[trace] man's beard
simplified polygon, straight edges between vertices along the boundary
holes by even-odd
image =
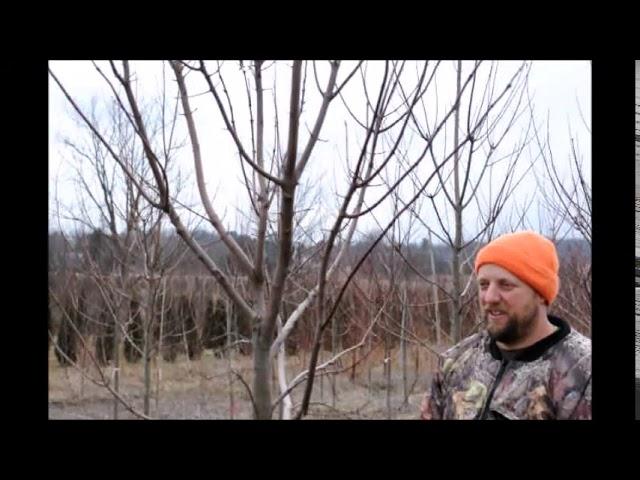
[[[521,316],[513,315],[509,315],[506,324],[501,329],[492,331],[488,317],[488,313],[485,309],[484,318],[487,323],[487,330],[491,338],[506,345],[512,344],[526,337],[534,327],[537,310],[534,306],[528,311]]]

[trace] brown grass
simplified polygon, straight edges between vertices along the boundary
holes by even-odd
[[[408,387],[414,386],[405,405],[403,396],[402,377],[398,350],[392,351],[391,414],[387,410],[387,388],[381,348],[371,352],[366,361],[357,365],[355,377],[351,379],[351,368],[335,375],[335,402],[329,376],[316,377],[308,419],[414,419],[419,415],[419,403],[435,364],[434,355],[412,346],[408,351]],[[205,351],[201,359],[192,362],[184,355],[179,356],[175,363],[152,363],[152,391],[150,416],[159,419],[228,419],[232,417],[230,391],[234,397],[233,419],[252,419],[251,404],[247,390],[236,377],[230,382],[227,359],[214,357],[210,351]],[[61,368],[51,352],[49,364],[49,415],[51,419],[71,418],[113,419],[113,396],[103,387],[98,386],[83,378],[78,369],[71,367]],[[144,388],[143,363],[131,364],[123,362],[120,380],[120,392],[135,408],[142,411]],[[232,368],[242,375],[247,384],[252,385],[252,358],[235,354],[232,358]],[[288,381],[305,368],[309,355],[302,354],[288,357],[287,375]],[[301,403],[304,386],[304,382],[292,392],[294,405]],[[137,418],[120,406],[119,418]],[[87,364],[84,370],[97,379],[96,370]],[[343,367],[351,366],[352,356],[347,356],[342,363]],[[105,367],[103,371],[107,377],[112,374],[112,367]],[[415,368],[415,355],[419,355],[419,370]],[[321,361],[329,359],[329,352],[323,352]],[[160,389],[157,382],[158,367],[161,372]]]

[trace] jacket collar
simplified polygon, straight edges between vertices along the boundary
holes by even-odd
[[[556,316],[548,315],[549,322],[560,328],[555,332],[532,345],[522,350],[518,355],[516,360],[526,362],[530,362],[538,359],[550,348],[564,339],[570,333],[571,328],[567,322]],[[502,354],[494,339],[490,339],[489,344],[489,350],[493,358],[497,360],[503,360]]]

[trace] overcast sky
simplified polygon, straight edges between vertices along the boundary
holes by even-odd
[[[532,61],[527,88],[533,97],[537,125],[549,118],[553,153],[562,174],[569,174],[570,135],[577,139],[587,181],[591,182],[591,69],[588,61]],[[246,212],[248,205],[237,153],[232,140],[225,128],[211,94],[195,95],[206,92],[206,84],[198,72],[190,72],[187,77],[191,102],[201,144],[207,187],[214,206],[229,228],[242,229],[239,212]],[[337,98],[331,105],[316,148],[301,181],[311,183],[314,195],[308,197],[307,203],[311,211],[309,226],[317,221],[323,229],[332,223],[341,194],[345,191],[346,168],[345,121],[349,127],[349,157],[353,157],[364,137],[341,100]],[[57,229],[56,197],[68,208],[79,204],[76,190],[78,175],[73,167],[86,168],[61,141],[65,137],[80,142],[88,136],[72,118],[72,110],[57,84],[49,77],[49,173],[50,229]],[[291,62],[267,62],[264,76],[265,98],[265,149],[268,153],[277,144],[286,149]],[[51,61],[49,67],[85,112],[89,111],[92,99],[96,99],[98,118],[105,120],[105,100],[112,96],[111,89],[92,64],[84,61]],[[223,69],[226,90],[233,103],[235,120],[244,144],[251,145],[245,84],[237,62],[224,62]],[[357,74],[344,91],[344,101],[355,116],[364,117],[366,110],[362,89],[365,84],[371,97],[375,97],[383,69],[383,62],[367,62],[366,76],[362,79]],[[455,92],[455,61],[443,61],[434,78],[435,93],[425,97],[426,110],[442,117]],[[150,102],[162,92],[163,62],[132,62],[137,96]],[[517,206],[538,198],[536,178],[528,167],[536,155],[536,147],[523,150],[518,173],[528,172],[509,202]],[[179,152],[176,162],[184,177],[192,176],[181,200],[197,204],[191,148],[180,107],[176,134],[187,140],[185,148]],[[309,62],[306,72],[306,98],[300,131],[300,148],[304,146],[320,104],[313,68]],[[377,222],[385,225],[391,213],[391,204],[384,204],[374,212],[375,218],[363,218],[357,227],[361,233],[375,228]],[[526,127],[526,113],[501,144],[501,154],[507,155]],[[521,63],[517,62],[499,62],[496,89],[510,77]],[[470,235],[474,232],[477,213],[471,205],[463,221]],[[170,67],[165,64],[169,104],[175,93],[175,80]],[[318,82],[323,87],[328,77],[327,62],[318,62]],[[435,217],[425,204],[420,217],[429,226],[436,227]],[[343,62],[338,77],[339,84],[352,69],[356,62]],[[280,139],[276,141],[274,133],[274,102],[277,106]],[[535,227],[539,224],[536,207],[529,211],[529,223]],[[492,182],[498,181],[503,170],[499,163],[491,174]],[[107,62],[97,63],[113,82],[114,77]],[[411,63],[406,66],[407,78],[417,77],[415,66]],[[412,190],[408,185],[399,192],[404,199],[410,198]],[[417,226],[413,240],[424,238],[424,228]],[[418,151],[419,141],[405,146],[409,152]],[[491,189],[487,180],[483,184],[483,195],[488,195]],[[372,203],[378,195],[374,189],[366,199]],[[217,62],[209,62],[210,72],[216,71]],[[453,134],[449,128],[446,142],[452,142]],[[466,62],[462,72],[470,71],[471,63]],[[65,227],[72,224],[64,220]],[[250,62],[243,62],[245,69]]]

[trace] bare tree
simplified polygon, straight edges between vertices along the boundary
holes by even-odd
[[[546,220],[546,233],[558,245],[566,245],[561,254],[561,287],[558,300],[553,305],[575,326],[590,335],[591,320],[591,262],[590,253],[592,242],[592,190],[588,167],[590,163],[581,150],[576,126],[569,126],[567,151],[564,161],[557,151],[558,146],[552,147],[549,112],[544,129],[534,123],[535,142],[543,168],[536,170],[536,181],[541,199],[539,203],[539,217]],[[591,129],[582,115],[582,128],[590,135]],[[529,111],[533,119],[535,111],[533,100],[529,98]]]
[[[239,276],[246,278],[247,292],[239,289],[230,275],[204,248],[184,224],[185,209],[175,199],[175,186],[168,172],[165,151],[152,141],[152,121],[143,115],[134,72],[129,61],[118,64],[109,61],[110,75],[100,70],[121,112],[135,134],[135,141],[144,153],[148,177],[141,175],[141,166],[128,164],[105,132],[50,70],[51,76],[76,111],[116,163],[142,200],[167,217],[180,237],[216,281],[241,317],[252,326],[253,375],[251,392],[255,418],[266,419],[297,385],[306,384],[300,406],[286,400],[283,418],[301,418],[307,414],[316,370],[322,375],[344,355],[365,346],[366,335],[356,345],[346,346],[321,365],[317,365],[324,331],[329,326],[352,279],[375,246],[387,235],[398,219],[432,186],[445,181],[447,165],[467,148],[474,152],[483,137],[496,144],[490,137],[495,123],[488,119],[508,89],[495,96],[488,82],[479,113],[469,113],[466,132],[453,144],[445,142],[444,154],[435,155],[434,150],[465,95],[474,95],[479,62],[459,81],[454,103],[445,107],[445,114],[420,125],[416,111],[428,95],[433,95],[441,62],[358,62],[343,73],[340,61],[286,63],[291,75],[284,81],[287,91],[287,115],[282,115],[277,97],[282,88],[277,62],[256,61],[234,65],[225,62],[169,61],[189,140],[200,206],[193,212],[212,226],[227,250]],[[296,234],[310,225],[300,221],[300,187],[306,175],[318,174],[320,148],[325,120],[340,104],[353,125],[343,133],[356,131],[355,140],[346,142],[342,165],[345,175],[336,192],[337,204],[331,215],[322,214],[322,223],[330,226],[314,247],[296,257],[294,241]],[[242,173],[241,182],[247,198],[245,211],[254,240],[252,248],[242,244],[230,233],[214,203],[205,175],[205,161],[230,162],[230,158],[207,153],[202,147],[203,116],[192,107],[195,89],[207,97],[237,154]],[[376,217],[397,190],[413,180],[415,189],[381,224],[385,226],[367,251],[347,270],[342,263],[356,233],[358,219]],[[287,382],[284,367],[284,342],[311,306],[315,306],[316,325],[308,368]],[[293,310],[284,318],[282,305],[289,292],[302,290],[296,275],[315,277]],[[274,403],[272,396],[272,377],[274,362],[281,392]],[[415,129],[418,134],[412,147],[403,150],[400,143]],[[267,250],[269,238],[276,243],[275,261],[270,265]],[[458,201],[469,201],[474,195],[465,196],[465,189],[476,190],[464,180]],[[339,272],[342,280],[333,293],[327,290]],[[237,85],[245,85],[245,91],[238,96]],[[434,165],[422,161],[430,155]],[[444,190],[436,188],[429,198]],[[268,77],[274,84],[265,86]],[[330,136],[335,146],[339,140]]]
[[[162,240],[162,219],[156,210],[149,207],[131,179],[123,176],[121,168],[113,161],[100,136],[87,128],[88,135],[64,138],[77,188],[73,204],[69,206],[59,200],[55,202],[58,220],[70,221],[81,228],[72,247],[83,261],[75,267],[91,279],[92,287],[97,293],[92,298],[95,314],[82,313],[94,328],[79,334],[96,334],[96,359],[99,365],[111,363],[113,392],[120,394],[119,382],[122,342],[128,359],[143,358],[145,373],[144,415],[149,417],[150,379],[150,362],[155,345],[153,344],[157,302],[140,295],[141,283],[148,283],[155,297],[158,280],[178,261],[184,250],[179,244],[167,249]],[[107,104],[106,110],[99,112],[97,102],[94,98],[91,103],[90,122],[102,130],[111,148],[128,168],[137,170],[140,181],[148,181],[149,171],[141,151],[135,141],[135,133],[116,101]],[[151,106],[144,106],[145,116],[154,119],[151,137],[154,142],[158,141],[161,122],[175,122],[175,115],[169,121],[165,117],[165,105],[161,105],[162,110],[158,115]],[[162,147],[166,166],[180,146],[173,138],[163,138]],[[117,419],[121,398],[115,395],[113,415]],[[61,285],[54,285],[60,279],[53,279],[51,288],[59,293]],[[181,191],[179,177],[174,177],[176,192]],[[85,131],[85,122],[81,120],[76,125]],[[73,241],[61,233],[68,243]],[[149,293],[149,287],[141,290]],[[141,304],[144,314],[139,310]]]
[[[429,217],[437,219],[437,229],[427,223],[412,209],[416,221],[450,250],[451,284],[443,286],[442,291],[451,303],[452,310],[449,337],[456,344],[462,337],[463,308],[472,300],[466,281],[471,270],[470,264],[478,241],[492,237],[496,223],[508,200],[529,169],[517,171],[518,160],[531,139],[530,124],[523,126],[520,135],[516,129],[519,120],[525,112],[526,104],[523,100],[530,65],[524,61],[510,76],[501,78],[498,62],[457,62],[455,68],[457,98],[454,104],[453,139],[445,137],[442,147],[446,149],[448,144],[452,145],[455,155],[450,169],[438,170],[437,187],[423,195],[432,213]],[[424,117],[414,119],[417,130],[422,137],[431,137],[433,130],[432,123],[425,110]],[[434,164],[443,156],[437,152],[435,145],[431,144],[429,152]],[[463,82],[465,66],[472,84],[466,90]],[[474,210],[470,216],[476,221],[465,220],[464,211]],[[461,135],[467,140],[465,145],[461,145]],[[454,218],[453,225],[449,224],[449,218]]]

